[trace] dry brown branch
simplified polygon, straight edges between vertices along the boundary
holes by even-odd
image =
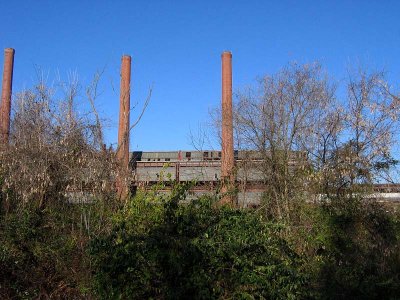
[[[59,95],[53,88],[49,88],[42,79],[33,89],[16,94],[14,106],[15,110],[11,124],[11,136],[9,150],[1,152],[1,169],[4,180],[1,188],[7,197],[14,197],[14,203],[18,203],[23,206],[28,204],[43,208],[52,201],[89,202],[97,199],[111,197],[114,192],[113,184],[117,168],[114,154],[108,151],[100,151],[103,140],[101,122],[95,106],[95,100],[97,96],[97,85],[101,74],[97,74],[86,94],[92,108],[91,112],[79,113],[75,106],[75,99],[78,94],[78,81],[74,80],[61,85],[64,97],[59,101],[55,95]],[[94,114],[96,118],[90,118],[89,114]]]

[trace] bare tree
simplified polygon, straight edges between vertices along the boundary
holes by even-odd
[[[237,140],[238,149],[255,151],[263,160],[252,164],[253,172],[261,171],[266,192],[264,202],[267,212],[280,219],[292,219],[292,214],[301,200],[316,194],[326,194],[353,193],[355,189],[366,186],[379,180],[390,181],[390,170],[397,162],[394,158],[391,150],[398,125],[400,99],[392,93],[382,72],[369,73],[362,69],[350,74],[347,86],[347,100],[339,101],[336,95],[336,87],[322,70],[318,63],[302,65],[292,64],[282,70],[275,75],[261,78],[256,86],[241,91],[237,94],[234,109],[234,123]],[[251,162],[252,151],[248,155]]]
[[[81,113],[75,108],[75,102],[79,92],[78,79],[74,76],[70,82],[60,84],[62,92],[57,91],[47,85],[42,77],[34,88],[17,94],[15,98],[15,109],[11,125],[11,132],[10,147],[5,151],[1,151],[1,170],[3,178],[2,190],[9,197],[14,197],[14,203],[19,203],[23,205],[35,205],[40,208],[44,207],[51,201],[65,200],[73,196],[80,195],[81,200],[86,201],[88,196],[94,198],[107,197],[113,193],[113,181],[115,177],[116,165],[114,154],[107,151],[102,151],[103,139],[101,123],[94,104],[97,93],[97,83],[100,76],[96,76],[90,87],[86,91],[87,99],[91,105],[92,111]],[[11,199],[6,199],[9,207]]]
[[[325,186],[332,188],[324,189],[326,193],[332,192],[341,193],[351,190],[363,188],[378,181],[393,182],[391,175],[391,170],[397,163],[393,156],[392,149],[398,125],[398,119],[400,104],[397,97],[391,93],[383,72],[368,72],[360,67],[356,72],[349,72],[349,77],[347,85],[347,98],[343,107],[337,123],[341,123],[340,128],[336,133],[336,142],[330,146],[330,157],[325,162],[324,170]]]
[[[335,100],[334,95],[335,88],[328,81],[319,64],[302,65],[292,64],[282,70],[274,76],[266,76],[258,80],[258,85],[254,88],[250,88],[237,94],[234,110],[234,122],[241,150],[256,150],[262,158],[262,162],[258,163],[258,167],[262,169],[263,179],[266,188],[265,199],[265,204],[268,208],[268,212],[279,218],[290,218],[291,211],[295,209],[296,200],[301,195],[305,184],[303,175],[306,174],[308,166],[306,158],[308,152],[315,150],[307,146],[320,129],[329,112],[329,108]]]

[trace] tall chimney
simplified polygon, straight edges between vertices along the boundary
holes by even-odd
[[[118,142],[117,158],[120,164],[121,172],[119,177],[117,180],[117,187],[119,196],[125,198],[128,194],[128,186],[126,180],[128,172],[129,164],[129,139],[130,117],[130,92],[131,70],[131,57],[127,55],[123,55],[122,58],[121,71],[120,94],[120,110],[119,119]]]
[[[228,204],[235,205],[233,191],[235,178],[234,173],[234,159],[233,136],[232,100],[232,56],[231,52],[226,51],[222,53],[222,127],[222,144],[221,167],[222,190],[223,196],[221,200],[221,204]]]
[[[14,56],[15,50],[11,48],[6,48],[4,51],[4,64],[2,86],[2,90],[0,110],[1,120],[0,136],[2,145],[8,145],[9,141],[10,122],[11,104],[12,82],[13,76],[13,72]]]

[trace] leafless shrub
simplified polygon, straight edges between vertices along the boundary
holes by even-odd
[[[357,71],[349,72],[349,78],[347,84],[347,97],[341,105],[337,104],[338,109],[325,122],[325,126],[319,130],[319,151],[315,152],[315,160],[318,179],[321,184],[322,192],[328,195],[332,193],[337,195],[354,191],[366,191],[371,184],[381,181],[394,183],[393,170],[397,162],[394,157],[393,150],[398,124],[398,118],[400,107],[397,97],[393,95],[388,87],[384,72],[368,72],[360,67]]]
[[[86,96],[91,107],[91,111],[80,114],[76,108],[76,100],[78,96],[80,87],[75,77],[68,83],[62,83],[62,92],[51,88],[42,80],[32,89],[16,94],[13,105],[14,113],[11,124],[10,145],[1,152],[1,170],[3,178],[2,190],[9,197],[5,200],[10,206],[10,195],[14,196],[13,201],[21,205],[32,204],[42,208],[51,201],[87,201],[111,196],[114,190],[113,183],[118,171],[115,158],[112,152],[105,149],[100,118],[95,108],[94,102],[97,95],[97,84],[100,77],[96,76],[93,82],[86,90]],[[58,99],[60,93],[62,97]]]
[[[260,169],[266,189],[265,198],[268,212],[280,219],[285,218],[290,218],[291,212],[296,209],[297,203],[294,199],[301,199],[305,185],[304,176],[307,171],[308,165],[306,159],[308,147],[312,138],[319,130],[329,111],[330,106],[334,99],[334,87],[328,81],[319,64],[300,65],[292,64],[275,75],[260,78],[256,87],[247,89],[237,94],[234,109],[234,122],[241,149],[250,150],[256,150],[262,158],[257,167]]]
[[[399,97],[394,94],[387,83],[383,72],[369,72],[361,68],[351,73],[347,82],[347,99],[341,99],[332,80],[327,76],[318,63],[301,65],[291,64],[274,75],[261,77],[256,85],[240,90],[236,95],[234,105],[234,123],[235,143],[238,150],[246,150],[255,151],[262,159],[256,163],[248,156],[249,163],[243,156],[240,169],[246,165],[251,167],[247,172],[251,176],[257,171],[265,188],[265,207],[268,214],[278,219],[293,220],[297,214],[299,205],[306,199],[311,199],[316,195],[325,195],[351,193],[379,180],[392,183],[391,172],[392,168],[397,162],[393,157],[392,148],[397,127],[400,104]],[[213,114],[216,127],[220,127],[219,112]]]

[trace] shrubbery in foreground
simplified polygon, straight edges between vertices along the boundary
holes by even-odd
[[[170,195],[154,192],[139,194],[125,206],[110,212],[101,202],[81,206],[55,202],[42,210],[27,206],[0,214],[0,298],[5,299],[59,298],[74,299],[148,299],[215,299],[219,298],[268,299],[397,299],[400,292],[399,218],[385,211],[382,206],[357,199],[333,199],[327,204],[311,207],[308,213],[308,223],[285,225],[267,219],[256,210],[239,210],[227,207],[217,207],[213,198],[205,197],[189,202],[183,201],[188,188],[178,184]],[[90,222],[81,222],[90,215]],[[298,228],[307,228],[303,232]]]
[[[305,285],[306,277],[300,273],[302,261],[280,234],[281,229],[279,225],[267,222],[262,216],[250,211],[232,209],[227,207],[213,208],[212,198],[202,198],[185,205],[177,205],[185,190],[179,187],[168,197],[150,197],[143,195],[134,199],[126,210],[119,214],[109,235],[100,237],[92,242],[91,253],[95,260],[97,290],[103,298],[157,298],[180,299],[250,298],[295,299],[306,294]]]

